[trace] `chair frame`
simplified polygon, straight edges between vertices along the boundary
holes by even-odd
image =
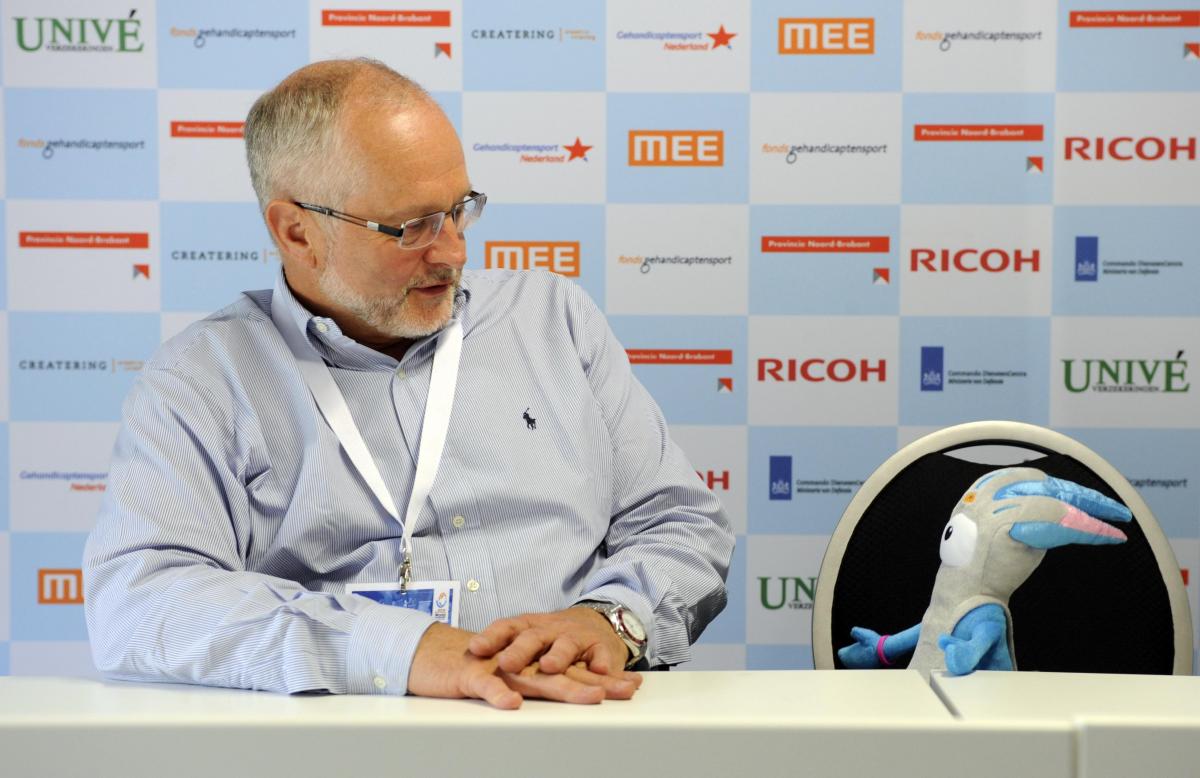
[[[952,426],[927,435],[903,448],[880,465],[857,492],[843,513],[826,549],[819,574],[812,618],[812,646],[815,669],[835,669],[834,652],[831,632],[834,582],[850,539],[862,515],[892,478],[921,457],[967,447],[988,445],[1031,446],[1071,457],[1087,467],[1108,484],[1136,517],[1157,562],[1168,592],[1175,630],[1174,675],[1191,675],[1193,662],[1193,626],[1187,594],[1173,550],[1148,506],[1127,479],[1097,453],[1070,437],[1040,426],[1012,421],[979,421]]]

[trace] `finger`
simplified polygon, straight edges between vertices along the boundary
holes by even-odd
[[[584,647],[571,635],[563,634],[556,639],[548,651],[541,656],[538,663],[542,671],[548,673],[562,673],[579,659],[584,654]]]
[[[851,635],[854,640],[865,645],[868,644],[874,645],[878,640],[879,634],[874,631],[867,628],[859,627],[852,627],[851,631]]]
[[[564,674],[546,674],[539,671],[536,665],[532,665],[519,673],[502,673],[501,677],[509,688],[525,697],[533,697],[576,704],[597,704],[603,701],[606,695],[603,686],[590,685],[571,678]]]
[[[470,675],[464,691],[467,696],[482,699],[498,709],[515,710],[521,706],[523,699],[521,694],[510,687],[502,678],[491,672],[483,671]]]
[[[522,631],[529,628],[529,624],[523,618],[513,618],[497,620],[471,638],[467,648],[473,655],[486,658],[490,657],[511,643],[514,638]]]
[[[641,678],[621,677],[628,675],[633,676],[637,674],[622,674],[622,676],[610,676],[597,674],[577,665],[566,668],[564,675],[571,679],[590,686],[597,686],[604,689],[606,699],[631,699],[641,684]]]
[[[519,634],[508,645],[504,650],[495,655],[501,669],[510,673],[518,672],[533,663],[546,649],[553,642],[550,638],[542,635],[537,629],[526,629]]]

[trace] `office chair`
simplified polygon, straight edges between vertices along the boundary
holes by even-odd
[[[1133,522],[1121,525],[1128,542],[1103,549],[1070,545],[1049,550],[1042,563],[1010,599],[1017,668],[1022,671],[1164,674],[1191,674],[1193,634],[1186,589],[1171,547],[1147,505],[1124,477],[1096,453],[1071,438],[1043,427],[1016,422],[988,421],[957,425],[923,437],[892,456],[863,484],[843,514],[827,548],[820,571],[814,603],[812,645],[816,669],[842,668],[836,649],[851,643],[851,626],[865,626],[883,633],[895,633],[922,620],[939,566],[939,538],[953,507],[968,487],[984,473],[1006,466],[1026,465],[1097,490],[1125,504],[1134,514]],[[892,666],[899,670],[907,664],[907,657]]]

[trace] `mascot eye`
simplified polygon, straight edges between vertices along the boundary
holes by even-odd
[[[954,515],[947,524],[943,532],[940,548],[940,557],[943,564],[950,567],[961,567],[967,565],[972,559],[976,545],[977,529],[976,523],[964,514],[960,513]]]

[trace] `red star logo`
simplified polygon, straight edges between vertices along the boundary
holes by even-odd
[[[586,152],[594,147],[582,144],[580,139],[577,135],[574,145],[567,145],[562,148],[570,152],[568,162],[575,159],[580,158],[587,162]]]
[[[709,37],[713,38],[713,48],[720,46],[724,46],[731,49],[730,41],[734,37],[736,37],[737,33],[726,32],[722,23],[717,33],[706,33]]]

